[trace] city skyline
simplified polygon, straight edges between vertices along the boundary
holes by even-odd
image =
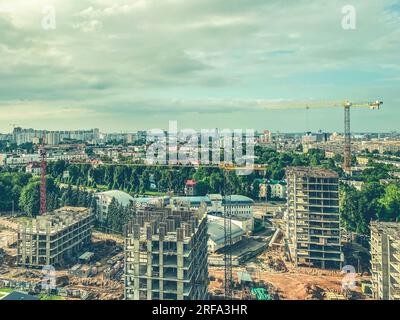
[[[119,135],[136,134],[142,132],[146,133],[152,130],[142,130],[136,129],[128,130],[112,131],[102,130],[106,128],[93,128],[85,127],[74,129],[68,130],[63,128],[59,128],[54,130],[41,128],[35,128],[19,127],[15,126],[17,127],[12,128],[7,131],[3,132],[0,131],[0,134],[5,135],[12,135],[15,129],[19,128],[23,130],[23,132],[32,131],[36,133],[43,132],[52,133],[75,132],[88,132],[94,130],[99,130],[99,134],[112,135]],[[266,128],[261,128],[263,129],[254,130],[254,133],[259,135],[264,133],[266,130],[272,134],[295,135],[320,134],[318,133],[344,135],[343,130],[333,131],[327,131],[319,130],[298,132],[282,131],[273,131]],[[367,131],[363,132],[361,131],[357,132],[353,131],[350,133],[353,135],[380,135],[397,134],[398,132],[396,129],[391,131],[385,131],[375,132]],[[212,130],[221,131],[225,129],[221,127],[220,128],[208,128],[207,129],[201,128],[204,130]],[[167,134],[168,132],[168,127],[156,128],[162,130]],[[179,132],[188,128],[177,126],[178,133]],[[234,130],[244,130],[243,133],[244,135],[246,128],[237,128]],[[201,136],[201,129],[196,132]]]
[[[385,106],[379,111],[353,110],[352,127],[353,132],[376,132],[397,130],[400,113],[397,109],[400,65],[399,61],[400,7],[396,1],[354,1],[356,30],[345,30],[342,25],[344,1],[331,1],[327,4],[305,1],[300,1],[290,6],[279,5],[278,1],[190,1],[172,0],[161,3],[149,0],[127,1],[65,1],[49,2],[16,0],[12,2],[0,1],[1,48],[3,61],[0,67],[0,132],[10,132],[10,124],[54,130],[61,126],[66,130],[90,127],[104,128],[109,132],[166,128],[169,120],[176,120],[184,127],[199,129],[215,127],[269,129],[273,131],[296,132],[323,130],[341,132],[343,128],[343,112],[337,108],[328,108],[305,110],[305,101],[341,101],[345,99],[360,101],[382,99]],[[42,28],[43,19],[50,14],[48,6],[54,5],[55,29],[47,30]],[[287,102],[298,103],[297,109],[274,108],[268,109],[268,105]]]

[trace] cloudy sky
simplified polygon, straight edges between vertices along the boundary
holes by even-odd
[[[352,131],[387,131],[399,129],[400,111],[400,1],[386,0],[296,0],[0,0],[0,132],[9,132],[11,123],[26,127],[53,129],[72,129],[97,127],[106,132],[115,132],[168,127],[168,120],[177,120],[179,128],[249,128],[288,132],[308,130],[342,131],[344,114],[341,109],[328,106],[346,99],[354,101],[384,100],[383,110],[353,110]],[[345,30],[342,26],[344,5],[352,5],[356,11],[356,30]],[[55,8],[56,29],[46,29],[51,23],[52,11],[48,6]],[[310,100],[328,107],[304,109]]]

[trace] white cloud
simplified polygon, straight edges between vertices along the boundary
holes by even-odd
[[[309,97],[333,99],[340,99],[349,94],[357,96],[379,95],[391,98],[396,95],[391,87],[376,87],[380,79],[398,79],[400,24],[397,12],[388,9],[391,0],[353,1],[357,11],[357,30],[348,33],[341,28],[343,0],[325,2],[304,0],[294,2],[271,0],[193,0],[189,1],[179,0],[84,0],[78,1],[0,0],[0,51],[1,55],[0,74],[0,101],[10,106],[20,98],[31,101],[36,114],[44,113],[53,104],[62,110],[78,102],[77,108],[95,113],[96,109],[120,111],[149,115],[153,110],[167,110],[191,112],[199,108],[210,113],[228,113],[232,110],[243,110],[262,101],[281,97],[303,100]],[[55,5],[57,16],[57,29],[48,33],[40,28],[41,5]],[[138,104],[137,96],[153,103]],[[183,102],[177,104],[169,104],[170,99]],[[362,78],[361,72],[367,72],[369,79]]]

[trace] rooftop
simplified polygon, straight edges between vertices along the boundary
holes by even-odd
[[[79,259],[82,260],[90,260],[92,257],[93,259],[94,253],[92,252],[86,252],[80,256]]]
[[[129,236],[132,235],[136,239],[148,239],[154,236],[158,237],[158,239],[169,238],[186,238],[191,236],[207,216],[206,211],[206,207],[203,203],[198,210],[192,210],[182,207],[175,209],[167,207],[161,207],[149,204],[137,210],[136,215],[126,226],[125,230],[125,234]]]
[[[97,195],[104,196],[112,198],[114,198],[116,201],[125,206],[129,205],[129,204],[136,199],[132,197],[132,196],[125,192],[118,190],[112,190],[108,191],[97,193]]]
[[[27,232],[28,231],[32,233],[41,232],[46,233],[48,229],[51,233],[60,231],[60,230],[76,223],[92,215],[90,209],[81,207],[64,207],[29,220],[24,222],[20,224],[20,228],[28,228]]]
[[[198,183],[194,180],[187,180],[186,183],[186,185],[190,186],[194,186]]]
[[[215,243],[218,244],[222,244],[225,242],[224,221],[222,218],[220,219],[213,219],[212,221],[208,221],[208,234],[210,235],[210,239]],[[231,234],[233,238],[237,237],[244,234],[244,231],[238,226],[232,223],[231,228]]]
[[[288,167],[286,171],[286,175],[293,174],[297,174],[295,175],[305,177],[324,178],[338,178],[338,174],[334,171],[328,169],[317,167]]]
[[[223,200],[224,203],[225,201],[229,203],[231,202],[235,203],[250,204],[254,203],[254,202],[251,198],[241,195],[232,195],[228,196],[225,196]]]
[[[39,298],[35,296],[31,295],[16,291],[14,291],[12,292],[1,299],[0,300],[18,301],[25,300],[39,300]]]
[[[172,197],[172,200],[175,201],[182,202],[186,202],[190,204],[196,204],[200,205],[203,201],[204,202],[208,205],[212,204],[211,203],[211,200],[206,196],[183,196],[179,197]]]
[[[390,235],[396,239],[400,240],[400,223],[398,222],[389,222],[371,221],[371,229],[372,231],[376,231],[380,233],[384,233]]]

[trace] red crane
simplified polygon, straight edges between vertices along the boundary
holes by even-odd
[[[47,155],[45,147],[46,140],[46,136],[45,132],[43,132],[42,143],[39,153],[40,153],[41,163],[41,175],[40,196],[40,214],[42,215],[46,213],[46,171],[47,163],[46,161]]]

